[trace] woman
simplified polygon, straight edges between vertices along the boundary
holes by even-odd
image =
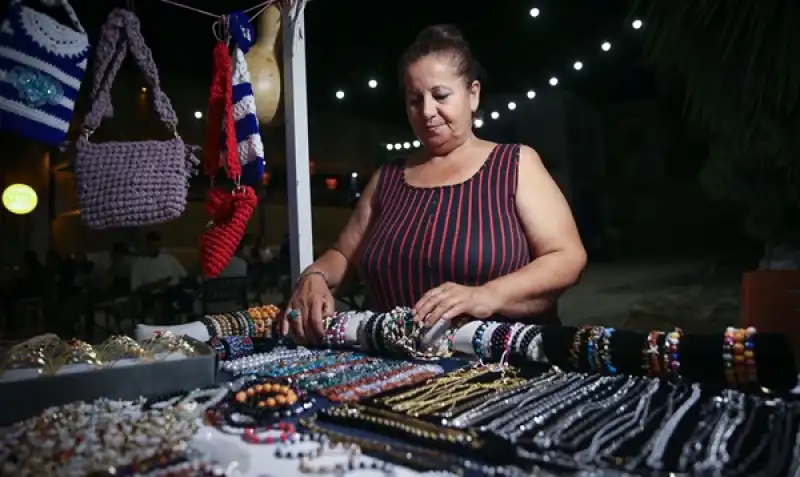
[[[372,311],[387,311],[396,306],[412,306],[417,320],[430,327],[439,321],[465,316],[481,319],[508,319],[557,325],[556,305],[558,296],[577,282],[587,257],[567,202],[534,150],[520,145],[498,145],[475,137],[472,120],[479,105],[481,86],[477,78],[478,67],[465,40],[454,27],[436,26],[424,29],[403,56],[400,64],[409,122],[424,148],[418,153],[383,166],[368,183],[357,206],[334,248],[326,252],[300,275],[284,320],[284,333],[290,330],[299,342],[319,342],[323,335],[323,318],[335,312],[331,289],[339,285],[349,266],[357,267],[365,284]]]

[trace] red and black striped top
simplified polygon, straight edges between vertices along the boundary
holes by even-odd
[[[373,208],[373,216],[360,256],[359,266],[371,309],[385,312],[396,306],[413,306],[425,292],[445,282],[476,286],[518,270],[532,261],[532,255],[517,212],[515,202],[520,145],[496,145],[479,171],[463,183],[438,187],[422,188],[410,186],[405,180],[405,158],[397,159],[382,167]]]

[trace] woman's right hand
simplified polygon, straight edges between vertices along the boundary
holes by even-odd
[[[317,274],[309,274],[300,279],[293,292],[282,318],[282,332],[284,336],[290,332],[298,344],[319,344],[323,342],[325,332],[323,322],[325,317],[332,316],[335,312],[335,301],[324,278]]]

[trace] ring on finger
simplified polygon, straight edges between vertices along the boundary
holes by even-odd
[[[286,315],[289,320],[292,321],[296,321],[301,315],[300,311],[296,309],[291,309],[289,310],[288,310]]]

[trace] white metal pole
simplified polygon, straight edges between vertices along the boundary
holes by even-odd
[[[289,228],[291,255],[291,268],[293,281],[297,279],[300,273],[313,262],[312,214],[310,190],[308,122],[304,14],[305,0],[295,0],[290,7],[282,9],[284,90],[286,137],[286,156]]]

